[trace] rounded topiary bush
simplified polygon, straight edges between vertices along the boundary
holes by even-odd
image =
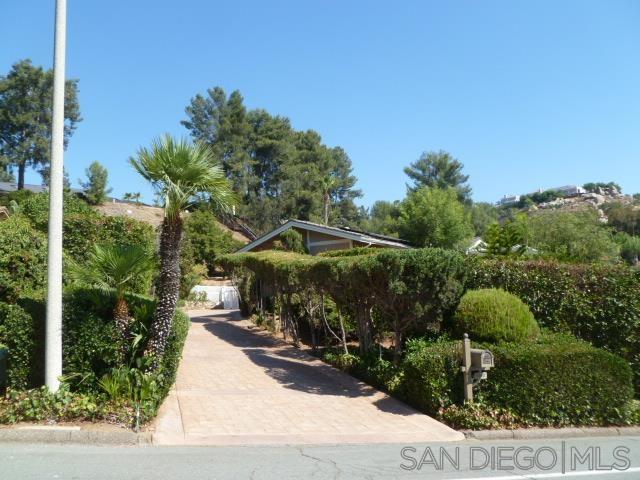
[[[468,291],[462,298],[453,318],[453,331],[457,336],[467,332],[473,340],[493,342],[508,341],[521,341],[534,339],[539,336],[540,330],[536,321],[528,306],[516,296],[501,289],[481,289]]]

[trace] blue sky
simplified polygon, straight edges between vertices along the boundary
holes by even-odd
[[[474,1],[272,0],[268,1],[150,0],[95,2],[69,0],[67,77],[80,79],[80,102],[83,118],[64,158],[74,184],[91,161],[97,160],[108,167],[114,195],[141,190],[147,202],[153,199],[149,188],[130,168],[125,160],[161,132],[187,135],[179,123],[190,97],[218,84],[228,91],[240,89],[249,108],[259,107],[289,117],[296,129],[316,129],[329,146],[340,145],[349,153],[364,196],[360,203],[367,205],[378,199],[399,199],[404,196],[406,177],[401,170],[425,150],[446,149],[464,163],[477,201],[495,201],[503,194],[589,181],[618,181],[626,192],[640,192],[640,1],[605,1]],[[53,0],[4,1],[0,18],[0,72],[7,72],[13,62],[26,57],[43,66],[52,66]],[[39,183],[39,176],[32,174],[27,179]]]

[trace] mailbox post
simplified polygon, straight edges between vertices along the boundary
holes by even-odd
[[[482,380],[487,378],[487,372],[494,367],[494,360],[493,355],[489,350],[479,349],[472,349],[470,340],[468,334],[464,333],[463,341],[462,364],[461,369],[463,375],[465,403],[473,403],[473,386]]]
[[[463,340],[463,362],[462,367],[464,386],[464,390],[465,402],[472,403],[473,401],[473,384],[471,376],[471,349],[469,336],[465,332]]]

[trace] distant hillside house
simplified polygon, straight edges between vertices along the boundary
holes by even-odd
[[[396,248],[400,249],[411,248],[408,242],[400,239],[372,233],[359,231],[345,227],[332,227],[301,220],[289,220],[284,224],[241,248],[238,252],[260,251],[272,249],[274,243],[282,233],[290,229],[298,231],[302,236],[309,253],[313,255],[330,250],[339,250],[360,247],[385,248]]]

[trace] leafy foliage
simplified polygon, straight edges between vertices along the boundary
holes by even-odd
[[[7,365],[8,371],[8,386],[14,388],[24,388],[31,384],[32,378],[32,367],[35,362],[35,331],[32,319],[27,312],[17,305],[12,305],[0,302],[0,344],[7,347],[9,352]]]
[[[0,223],[0,301],[15,302],[18,297],[38,291],[44,288],[46,267],[46,238],[39,232],[33,229],[28,221],[18,215],[15,215]]]
[[[482,202],[477,202],[468,207],[470,213],[471,219],[476,236],[483,237],[490,226],[498,222],[500,218],[500,212],[498,208],[490,203]]]
[[[452,189],[443,189],[423,187],[409,193],[401,205],[400,212],[399,228],[401,237],[409,241],[414,245],[420,247],[430,247],[455,248],[473,236],[473,231],[469,215],[463,204],[458,201],[456,191]]]
[[[620,252],[621,256],[630,266],[637,266],[640,262],[640,237],[636,236],[631,236],[624,233],[620,233],[615,236],[616,241],[620,247]]]
[[[461,299],[453,319],[452,329],[459,337],[464,333],[468,333],[472,339],[480,341],[499,342],[504,341],[523,342],[535,339],[540,333],[538,325],[528,306],[516,296],[500,289],[469,290]]]
[[[620,355],[629,361],[636,372],[640,367],[640,299],[637,293],[640,289],[640,271],[622,266],[592,265],[574,265],[541,261],[522,261],[469,258],[470,275],[469,288],[501,288],[516,295],[528,305],[540,325],[558,331],[568,331],[581,338]],[[640,388],[640,378],[636,377],[637,388]]]
[[[196,95],[186,109],[188,119],[181,123],[190,131],[194,139],[206,143],[212,150],[215,157],[221,161],[224,171],[239,199],[238,214],[247,220],[254,230],[264,233],[278,226],[281,220],[293,218],[304,220],[323,221],[327,212],[331,224],[355,222],[358,212],[353,200],[361,195],[354,187],[356,180],[352,173],[351,161],[344,150],[338,147],[330,148],[323,144],[320,135],[313,131],[300,132],[293,129],[288,118],[274,116],[263,110],[247,110],[242,95],[237,90],[227,96],[223,89],[216,87],[207,91],[206,95]]]
[[[609,183],[601,182],[590,182],[583,185],[583,187],[587,192],[602,193],[610,193],[614,191],[621,194],[622,190],[621,186],[615,182],[607,182]]]
[[[403,396],[413,406],[430,415],[437,415],[441,409],[449,405],[462,403],[463,398],[462,381],[462,375],[460,371],[461,345],[460,341],[449,341],[444,337],[434,342],[418,339],[411,340],[407,344],[407,351],[402,365],[403,377]]]
[[[486,254],[492,256],[510,256],[515,257],[523,255],[526,251],[526,242],[525,238],[526,232],[521,223],[517,223],[513,221],[509,220],[502,224],[494,223],[487,228],[484,235],[484,239],[486,243]]]
[[[546,335],[536,342],[490,345],[495,357],[496,367],[490,371],[489,379],[481,384],[482,395],[489,404],[506,408],[513,412],[524,422],[541,425],[621,424],[625,422],[624,414],[625,406],[633,399],[632,372],[627,362],[615,355],[565,335]]]
[[[308,253],[301,233],[293,229],[289,229],[280,234],[274,243],[273,248],[275,250],[283,250],[298,253]]]
[[[94,160],[85,171],[88,181],[81,183],[84,190],[84,194],[88,202],[93,205],[101,205],[106,199],[111,190],[107,188],[108,178],[108,172],[106,168],[98,162]]]
[[[416,190],[424,187],[441,189],[445,189],[453,188],[457,193],[458,199],[463,202],[470,202],[471,192],[471,187],[467,184],[469,176],[462,173],[464,165],[447,152],[441,150],[437,152],[424,152],[418,160],[403,170],[413,182],[411,189]]]
[[[33,66],[30,60],[23,60],[14,64],[8,74],[0,77],[0,156],[9,160],[9,165],[18,169],[18,181],[19,189],[23,189],[26,166],[47,166],[50,154],[50,132],[52,120],[53,71]],[[65,148],[76,127],[77,122],[81,121],[77,96],[77,80],[67,80],[65,89],[64,136]]]
[[[88,254],[84,262],[72,264],[71,273],[75,280],[85,287],[98,288],[109,292],[114,290],[119,298],[123,298],[126,292],[135,293],[140,284],[149,283],[148,281],[154,268],[154,259],[146,249],[137,245],[124,245],[96,244]]]
[[[603,228],[594,212],[575,212],[551,211],[531,216],[526,222],[527,242],[529,246],[537,249],[546,256],[568,262],[595,262],[599,261],[614,262],[619,258],[618,248],[610,231]]]
[[[623,232],[633,236],[636,235],[640,235],[640,207],[629,204],[624,204],[620,202],[612,202],[604,205],[603,209],[608,218],[608,225],[609,225],[619,232]]]
[[[233,252],[240,248],[243,244],[239,240],[234,239],[231,232],[222,228],[219,224],[216,217],[213,212],[203,209],[198,209],[189,214],[185,222],[185,228],[186,238],[189,243],[194,262],[200,264],[206,264],[209,276],[215,275],[215,263],[218,256]]]
[[[376,201],[372,206],[367,215],[360,221],[359,225],[362,230],[391,236],[398,237],[400,212],[400,202]]]

